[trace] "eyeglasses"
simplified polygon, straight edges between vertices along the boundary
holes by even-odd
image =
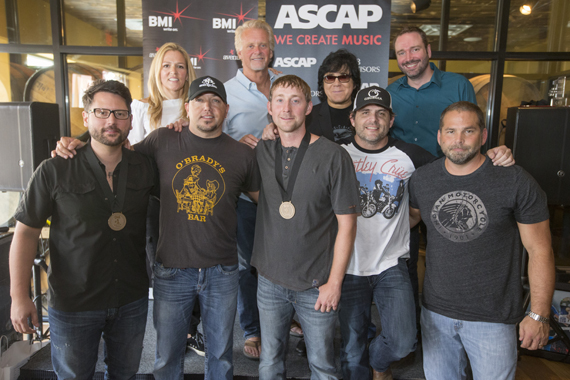
[[[91,110],[90,109],[89,113],[93,113],[96,117],[101,119],[105,119],[109,118],[112,113],[116,119],[120,120],[124,120],[128,119],[130,115],[130,111],[126,110],[112,110],[100,108],[95,108]]]
[[[336,79],[338,79],[340,83],[347,83],[350,81],[351,77],[351,75],[349,74],[342,74],[337,76],[333,75],[325,75],[324,78],[324,82],[327,83],[331,84],[335,82]]]

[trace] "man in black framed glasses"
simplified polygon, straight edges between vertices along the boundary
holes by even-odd
[[[151,160],[141,154],[121,148],[131,128],[131,96],[127,87],[116,81],[97,81],[85,92],[83,118],[92,138],[86,149],[78,150],[76,160],[66,160],[59,157],[44,161],[35,172],[23,197],[15,216],[17,223],[10,256],[11,292],[12,301],[11,316],[13,325],[19,333],[34,333],[29,323],[39,326],[36,310],[29,296],[30,270],[34,261],[39,234],[47,219],[51,217],[49,286],[48,295],[52,363],[58,378],[92,378],[97,360],[99,343],[102,336],[105,342],[106,377],[126,379],[134,377],[139,367],[148,309],[148,277],[146,272],[145,235],[145,224],[149,195],[154,192],[157,175]]]

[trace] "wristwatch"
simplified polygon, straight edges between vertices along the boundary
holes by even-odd
[[[549,323],[549,319],[539,315],[531,311],[530,310],[527,314],[529,317],[535,320],[544,324],[548,324]]]

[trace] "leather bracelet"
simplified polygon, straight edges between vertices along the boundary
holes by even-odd
[[[549,323],[549,319],[539,315],[531,311],[530,310],[527,314],[531,319],[535,320],[544,324],[548,324]]]

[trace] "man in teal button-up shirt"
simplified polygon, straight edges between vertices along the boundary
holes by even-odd
[[[443,155],[437,141],[437,133],[439,126],[439,119],[443,110],[452,103],[463,100],[477,104],[472,84],[463,76],[459,74],[440,71],[433,63],[428,63],[431,56],[431,48],[427,41],[425,33],[419,28],[412,27],[402,30],[395,40],[394,44],[398,65],[405,76],[390,85],[387,89],[392,96],[394,112],[398,115],[391,132],[394,137],[400,140],[418,145],[422,147],[434,155],[439,157]]]

